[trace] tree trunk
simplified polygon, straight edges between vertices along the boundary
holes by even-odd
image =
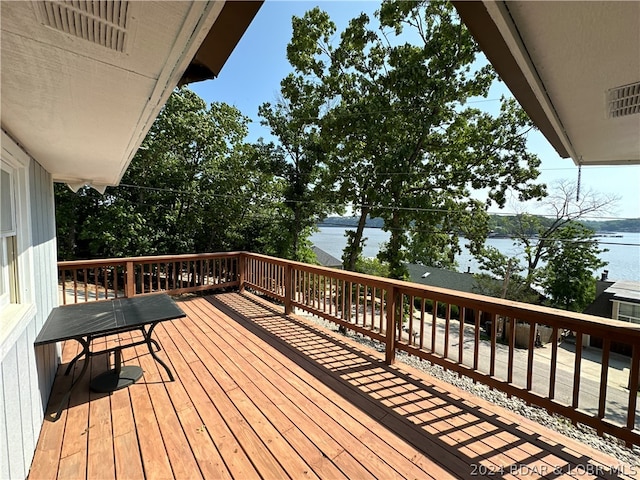
[[[390,239],[388,243],[387,251],[390,273],[390,277],[399,280],[404,280],[406,270],[403,264],[401,256],[402,240],[404,232],[400,226],[400,213],[395,210],[392,214],[390,233]]]
[[[351,271],[355,271],[356,263],[358,258],[362,252],[362,245],[363,231],[365,227],[367,218],[370,208],[368,207],[362,207],[361,213],[357,227],[354,236],[350,238],[351,244],[347,246],[347,256],[346,260],[343,264],[345,270]]]

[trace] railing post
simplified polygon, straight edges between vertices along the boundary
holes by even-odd
[[[387,291],[386,316],[386,333],[385,356],[385,364],[392,365],[395,361],[395,352],[396,330],[395,318],[396,306],[396,298],[397,294],[395,286],[389,286]]]
[[[285,315],[291,314],[292,310],[292,270],[291,265],[287,263],[284,267],[284,301]]]
[[[245,288],[245,261],[246,257],[244,253],[240,253],[239,255],[238,264],[238,273],[239,287],[239,291],[240,293],[244,292]]]
[[[127,261],[125,265],[126,275],[126,283],[125,296],[129,298],[135,296],[135,278],[134,261]]]

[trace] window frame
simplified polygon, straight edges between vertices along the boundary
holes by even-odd
[[[622,301],[618,301],[617,320],[635,324],[640,324],[640,316],[628,315],[620,312],[622,305],[628,306],[627,305],[632,307],[632,309],[640,309],[640,304],[631,302]]]
[[[0,167],[12,175],[14,226],[15,268],[16,278],[9,278],[10,282],[15,282],[15,299],[4,299],[0,305],[0,336],[1,358],[10,349],[34,317],[37,311],[35,300],[35,277],[33,267],[33,262],[30,199],[30,169],[32,158],[2,129],[1,136]],[[9,236],[2,235],[3,240]]]
[[[17,247],[16,243],[17,231],[16,208],[16,189],[15,185],[16,169],[2,161],[0,164],[0,171],[9,176],[9,211],[11,218],[11,228],[5,231],[0,230],[0,308],[4,307],[12,303],[19,303],[19,290],[16,292],[16,284],[17,266],[14,259]]]

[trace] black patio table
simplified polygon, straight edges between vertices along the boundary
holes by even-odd
[[[187,316],[167,294],[153,294],[142,296],[84,303],[58,307],[53,309],[34,342],[36,346],[72,339],[78,341],[84,349],[68,364],[65,375],[69,374],[73,365],[81,358],[86,357],[81,371],[63,398],[53,419],[57,420],[72,391],[84,375],[89,363],[89,357],[105,353],[114,352],[114,368],[94,378],[91,384],[91,389],[100,392],[110,392],[129,386],[140,378],[143,373],[139,366],[121,366],[121,349],[146,344],[152,356],[166,371],[171,381],[175,379],[168,366],[157,356],[152,344],[160,351],[160,345],[150,337],[157,323]],[[140,329],[144,340],[134,341],[101,351],[91,351],[91,340],[111,335]]]

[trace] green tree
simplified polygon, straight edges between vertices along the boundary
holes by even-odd
[[[389,277],[389,266],[376,258],[369,258],[359,257],[356,263],[356,267],[355,271],[366,274],[381,277]]]
[[[553,252],[557,252],[557,241],[566,241],[567,232],[579,232],[573,229],[565,230],[566,227],[586,216],[600,215],[609,211],[619,199],[614,195],[605,195],[590,189],[582,192],[578,195],[578,188],[576,183],[568,180],[560,180],[551,185],[547,196],[538,204],[538,208],[548,212],[547,216],[534,215],[526,213],[521,213],[511,218],[505,226],[524,259],[524,276],[527,287],[536,284],[539,273],[541,263],[549,259]],[[484,251],[480,251],[476,256],[481,262]]]
[[[573,311],[582,312],[595,298],[596,285],[595,270],[607,264],[598,256],[607,250],[600,249],[593,236],[594,231],[575,222],[571,222],[558,230],[554,236],[554,240],[548,248],[547,263],[543,270],[541,284],[550,298],[550,304],[555,307]]]
[[[260,143],[261,147],[272,158],[268,169],[278,178],[282,180],[283,205],[279,216],[272,218],[280,230],[279,236],[287,240],[284,244],[279,256],[300,261],[310,260],[313,256],[308,239],[318,220],[324,218],[328,211],[320,178],[320,173],[326,157],[320,137],[320,128],[317,121],[325,101],[322,92],[307,82],[302,75],[289,74],[281,83],[281,97],[275,104],[265,103],[259,107],[259,114],[263,119],[262,123],[270,128],[272,135],[278,139],[278,145]]]
[[[364,220],[368,214],[383,218],[385,230],[392,234],[379,259],[389,263],[393,278],[405,278],[405,260],[450,266],[458,249],[458,235],[462,233],[471,240],[471,248],[477,251],[488,233],[486,207],[494,202],[502,207],[508,190],[515,189],[523,199],[539,196],[543,189],[531,183],[537,176],[538,159],[526,152],[526,132],[532,128],[529,119],[515,103],[504,101],[500,115],[495,117],[464,105],[472,97],[486,95],[495,76],[489,67],[474,69],[478,48],[450,4],[441,2],[384,2],[377,14],[378,28],[363,14],[351,21],[335,46],[331,41],[337,29],[326,14],[317,8],[293,20],[294,34],[288,49],[289,60],[308,87],[324,97],[328,106],[321,116],[315,112],[325,150],[329,152],[324,183],[333,185],[339,199],[361,215],[358,227],[348,238],[348,246],[343,257],[346,268],[353,269],[362,249]],[[486,202],[471,199],[471,189],[484,189],[488,192]]]
[[[495,288],[487,287],[490,278],[510,287],[505,298],[533,303],[539,303],[532,286],[540,286],[552,299],[552,304],[561,308],[579,311],[593,299],[595,285],[594,270],[606,265],[597,255],[604,250],[599,250],[593,236],[595,232],[578,221],[585,216],[603,214],[617,202],[617,197],[601,194],[593,190],[582,191],[578,196],[576,183],[564,179],[551,185],[550,194],[540,203],[549,213],[547,217],[523,213],[507,218],[494,218],[491,226],[512,237],[517,253],[513,256],[505,256],[493,248],[483,248],[476,255],[484,274],[478,276],[479,282],[485,286],[483,293],[496,296]]]
[[[541,295],[531,288],[522,274],[524,267],[516,256],[509,256],[504,254],[494,247],[486,246],[481,251],[480,264],[480,268],[484,273],[475,274],[477,289],[476,293],[506,299],[530,303],[538,303]]]

